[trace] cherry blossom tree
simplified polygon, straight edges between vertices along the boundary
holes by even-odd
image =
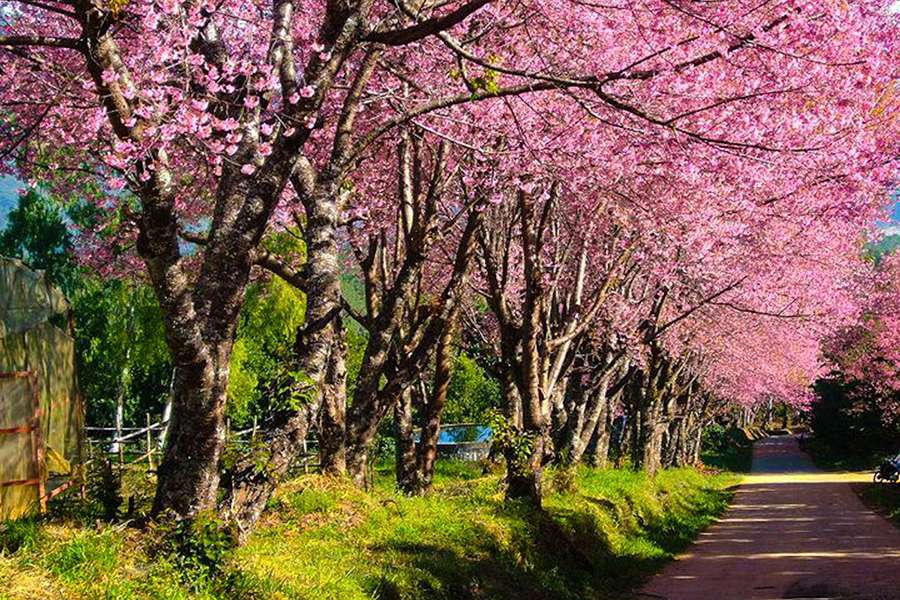
[[[551,397],[567,371],[554,367],[548,379],[537,361],[571,366],[572,352],[603,314],[616,315],[617,340],[639,359],[656,343],[671,362],[685,356],[678,332],[715,301],[731,303],[722,312],[778,312],[773,298],[731,297],[730,291],[779,289],[785,286],[758,286],[767,244],[802,254],[811,246],[792,243],[792,235],[821,221],[845,224],[844,233],[871,214],[896,159],[896,21],[878,0],[855,2],[702,3],[655,0],[597,5],[566,0],[407,2],[324,0],[300,6],[290,0],[230,0],[220,4],[162,1],[10,0],[0,15],[0,45],[6,71],[1,87],[0,153],[22,174],[63,190],[80,190],[109,212],[111,229],[84,236],[94,263],[108,263],[130,247],[144,265],[165,316],[168,345],[176,367],[173,419],[153,511],[187,517],[214,507],[217,497],[228,369],[237,318],[253,268],[270,269],[308,294],[307,316],[296,342],[296,402],[272,416],[263,464],[242,464],[230,475],[223,513],[250,526],[300,449],[325,392],[340,371],[340,249],[344,224],[368,205],[397,203],[397,194],[354,195],[354,186],[386,190],[397,174],[384,170],[387,137],[410,125],[478,155],[466,182],[519,215],[508,220],[523,262],[508,322],[506,358],[527,374],[514,386],[531,412],[524,428],[546,440]],[[260,244],[267,232],[288,225],[301,230],[307,252],[302,263],[286,262]],[[595,237],[554,238],[541,211],[556,204],[572,225],[578,215]],[[541,278],[557,266],[544,262],[573,239],[575,259],[549,287]],[[539,499],[539,447],[519,490]],[[661,293],[666,299],[648,337],[646,322]],[[621,279],[632,264],[641,290]],[[691,286],[690,294],[674,289],[675,280]],[[487,233],[501,236],[502,222]]]

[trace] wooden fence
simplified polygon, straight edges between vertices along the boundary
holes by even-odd
[[[146,462],[148,471],[154,471],[162,457],[168,421],[161,419],[154,422],[148,412],[145,416],[145,427],[86,427],[88,459],[88,463],[103,457],[109,459],[114,457],[113,461],[121,469],[128,465]],[[252,427],[241,430],[232,430],[230,422],[226,422],[226,447],[236,448],[249,446],[256,442],[265,440],[265,431],[259,427],[255,418]],[[303,441],[303,450],[294,468],[305,473],[318,469],[318,442],[313,439]]]

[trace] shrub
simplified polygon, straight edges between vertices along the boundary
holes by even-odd
[[[185,583],[195,584],[213,579],[222,571],[227,556],[237,545],[237,534],[233,527],[216,517],[214,513],[203,512],[192,519],[174,520],[162,523],[156,527],[159,538],[156,553],[166,556],[182,570],[185,577]]]

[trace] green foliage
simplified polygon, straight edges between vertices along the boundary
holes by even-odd
[[[306,296],[278,277],[251,286],[239,323],[237,339],[231,359],[228,393],[228,414],[236,426],[245,426],[256,416],[262,418],[271,409],[297,405],[304,400],[296,395],[297,389],[303,389],[303,374],[291,368],[296,331],[304,321],[306,306]],[[282,252],[287,241],[281,240],[275,246]]]
[[[752,443],[741,430],[733,427],[725,427],[717,422],[704,429],[701,450],[701,459],[704,465],[711,467],[739,473],[745,473],[750,471],[752,462]]]
[[[507,458],[508,468],[523,470],[530,468],[530,458],[535,448],[533,436],[520,432],[513,427],[505,416],[498,411],[493,411],[488,414],[488,424],[493,434],[493,445]],[[525,474],[524,470],[521,474]]]
[[[869,243],[866,247],[866,255],[872,260],[877,263],[886,255],[896,252],[900,249],[900,233],[886,236],[877,243]]]
[[[104,281],[84,276],[72,300],[75,313],[76,335],[76,353],[79,363],[79,380],[86,400],[88,422],[97,425],[112,425],[120,386],[125,385],[125,423],[131,425],[143,425],[145,413],[161,414],[168,392],[172,369],[165,340],[165,334],[161,311],[150,287],[113,279]]]
[[[77,269],[71,256],[72,242],[60,206],[45,194],[32,187],[19,197],[17,206],[8,215],[7,227],[0,233],[0,255],[20,258],[32,267],[46,272],[48,277],[58,285],[68,295],[76,288],[78,276]]]
[[[107,521],[112,521],[118,518],[121,505],[123,500],[121,492],[122,488],[122,482],[120,474],[116,472],[109,460],[100,460],[97,469],[92,469],[88,475],[87,485],[89,497],[96,499],[102,510],[103,518]]]
[[[189,584],[195,580],[199,582],[206,582],[216,577],[221,571],[228,556],[237,545],[237,535],[233,528],[216,517],[215,513],[203,512],[193,518],[165,522],[157,526],[156,532],[159,537],[159,544],[157,551],[177,565]]]
[[[345,358],[345,365],[347,373],[347,397],[352,398],[355,391],[364,356],[368,338],[366,332],[359,327],[350,326],[346,328],[346,333],[345,337],[346,341],[347,351]]]
[[[818,399],[810,407],[810,425],[815,433],[815,440],[809,444],[815,458],[826,466],[851,469],[875,467],[885,455],[893,454],[900,450],[900,423],[888,424],[882,420],[883,411],[876,398],[857,382],[846,382],[836,377],[818,380],[815,389]]]
[[[484,423],[490,411],[498,409],[501,405],[502,400],[499,382],[489,375],[485,371],[476,361],[463,352],[457,356],[448,390],[447,402],[442,420],[446,423]]]

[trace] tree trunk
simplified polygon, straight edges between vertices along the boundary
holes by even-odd
[[[396,447],[396,481],[398,489],[406,493],[415,493],[418,488],[418,476],[413,421],[413,389],[409,388],[403,392],[394,407],[394,419]]]
[[[607,394],[609,375],[603,377],[598,389],[591,393],[587,409],[587,414],[581,427],[573,438],[567,454],[568,464],[576,464],[581,461],[597,429],[606,429],[606,423],[610,409],[610,403]],[[608,433],[605,444],[608,452]]]
[[[368,449],[368,443],[363,446],[349,446],[347,450],[347,471],[355,485],[362,489],[367,487]]]
[[[678,463],[678,458],[680,443],[680,420],[669,423],[664,431],[663,436],[661,458],[661,465],[665,468],[675,467]]]
[[[224,497],[220,505],[222,515],[237,525],[243,537],[253,528],[276,487],[302,450],[311,425],[318,416],[329,362],[336,336],[340,335],[338,319],[340,312],[340,260],[335,234],[338,214],[337,193],[330,185],[319,188],[307,204],[308,223],[306,233],[308,258],[307,311],[303,327],[298,331],[295,346],[297,369],[306,377],[296,382],[298,396],[303,398],[301,408],[284,410],[275,416],[261,451],[263,456],[250,455],[241,460],[229,474]]]
[[[346,368],[345,364],[346,348],[345,334],[339,319],[335,322],[337,330],[330,358],[322,395],[322,405],[320,411],[318,432],[320,469],[323,474],[335,476],[347,475],[345,429],[346,407]]]
[[[663,441],[667,425],[663,419],[663,400],[656,384],[657,376],[649,377],[645,374],[636,377],[632,389],[632,402],[636,408],[635,413],[632,453],[633,468],[645,471],[652,475],[660,469],[662,459]]]
[[[430,491],[432,486],[442,414],[445,406],[453,369],[452,341],[455,331],[456,318],[453,314],[438,341],[435,358],[435,368],[434,379],[430,399],[425,406],[423,413],[423,425],[419,444],[417,460],[419,471],[419,493],[426,493]]]
[[[696,431],[693,435],[691,447],[691,463],[698,466],[701,462],[702,440],[703,430],[703,426],[698,426]]]
[[[224,414],[228,371],[227,360],[214,365],[207,361],[177,366],[173,389],[174,397],[172,416],[163,457],[158,469],[158,484],[152,514],[164,517],[170,511],[180,518],[192,518],[200,512],[214,509],[219,483],[219,462],[224,439]],[[217,355],[224,358],[230,356],[231,342],[218,349]]]
[[[592,443],[591,462],[592,466],[599,468],[606,468],[609,464],[609,454],[612,429],[612,410],[607,410],[604,419],[598,422],[595,430]]]
[[[641,425],[640,430],[640,437],[635,446],[636,467],[643,470],[652,475],[661,469],[663,442],[667,426],[661,415],[661,400],[654,398],[640,412]]]

